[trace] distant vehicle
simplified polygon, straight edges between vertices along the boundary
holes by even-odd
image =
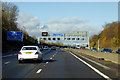
[[[76,44],[76,49],[80,49],[80,44]]]
[[[96,48],[92,48],[91,51],[98,51]]]
[[[41,51],[40,51],[38,46],[23,46],[20,51],[18,55],[18,62],[20,63],[24,60],[25,60],[34,59],[32,60],[42,61],[42,55]]]
[[[49,49],[47,45],[46,47],[45,45],[44,50],[48,50]]]
[[[120,55],[120,49],[118,49],[117,48],[116,53],[119,53]]]
[[[80,47],[80,49],[84,50],[86,48],[84,47]]]
[[[57,47],[53,46],[52,45],[51,50],[56,50],[56,48]]]
[[[102,52],[106,52],[105,53],[107,52],[112,53],[114,52],[109,48],[104,48],[100,51]]]

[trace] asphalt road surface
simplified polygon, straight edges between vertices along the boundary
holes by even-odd
[[[101,80],[105,80],[107,79],[103,79],[105,78],[99,74],[94,70],[92,69],[87,65],[78,59],[69,52],[58,48],[57,50],[44,50],[42,51],[44,55],[43,57],[43,61],[38,63],[39,62],[33,61],[26,61],[23,63],[18,63],[17,56],[18,52],[15,52],[10,54],[10,53],[6,55],[3,55],[2,58],[2,76],[3,80],[5,78],[97,78],[95,79],[101,78]]]

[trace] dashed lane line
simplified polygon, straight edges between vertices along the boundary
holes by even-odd
[[[53,57],[55,56],[54,54]]]
[[[39,69],[36,73],[38,74],[39,73],[43,70],[41,69]]]
[[[6,56],[2,56],[5,57],[11,56],[13,55],[8,55]]]
[[[7,64],[11,62],[9,61],[8,61],[3,64]]]
[[[1,56],[3,57],[7,57],[16,55],[18,54],[10,54],[12,55]]]
[[[48,62],[45,63],[48,64]]]

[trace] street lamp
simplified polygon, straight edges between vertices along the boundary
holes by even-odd
[[[99,38],[98,41],[98,52],[100,47],[99,46]]]

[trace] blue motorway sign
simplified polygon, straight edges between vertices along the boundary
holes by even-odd
[[[73,41],[73,43],[80,43],[77,41]]]
[[[23,41],[23,32],[21,31],[8,31],[7,34],[7,40],[12,40],[19,41]]]
[[[63,37],[63,34],[53,34],[49,36],[54,37],[58,37],[56,36],[60,37]]]

